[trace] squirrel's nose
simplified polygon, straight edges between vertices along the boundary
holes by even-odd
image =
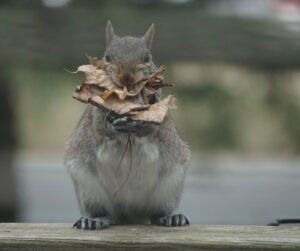
[[[131,86],[134,82],[134,77],[131,73],[125,72],[127,73],[120,74],[119,77],[120,82],[127,87]]]

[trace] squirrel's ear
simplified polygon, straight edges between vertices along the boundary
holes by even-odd
[[[112,40],[115,35],[115,34],[111,21],[108,21],[106,28],[106,46],[108,47],[110,44]]]
[[[149,28],[148,30],[143,37],[144,40],[149,51],[151,51],[152,43],[154,36],[154,32],[155,32],[154,28],[154,24],[152,24]]]

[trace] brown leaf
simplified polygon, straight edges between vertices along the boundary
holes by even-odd
[[[176,107],[176,99],[174,95],[169,95],[169,96],[156,103],[152,105],[146,110],[135,113],[132,115],[132,119],[137,120],[150,122],[155,123],[162,123],[163,120],[167,113],[168,109],[175,109]]]
[[[99,69],[105,69],[105,65],[102,60],[101,60],[97,57],[93,57],[86,54],[87,57],[91,65],[92,65]]]
[[[170,84],[165,84],[162,82],[163,78],[162,74],[165,70],[165,68],[164,66],[160,66],[155,72],[151,74],[148,78],[140,80],[127,92],[127,96],[131,96],[130,97],[138,95],[147,85],[156,87],[157,89],[162,87],[169,86],[174,86]]]
[[[138,104],[126,99],[127,100],[121,100],[115,95],[110,95],[107,99],[103,99],[99,96],[92,96],[90,100],[91,103],[102,106],[121,115],[130,113],[130,112],[134,111],[138,111],[147,109],[151,105],[148,105]]]
[[[133,111],[138,111],[142,110],[147,109],[150,105],[139,104],[127,99],[125,100],[120,100],[117,95],[110,95],[105,97],[105,92],[106,94],[107,90],[100,89],[99,86],[95,85],[88,84],[84,84],[82,85],[77,87],[73,95],[73,98],[85,103],[91,103],[95,105],[99,105],[104,107],[119,114],[124,114],[129,113]]]
[[[99,69],[97,68],[93,65],[81,65],[83,66],[79,66],[76,72],[73,73],[82,72],[84,73],[86,78],[84,82],[86,84],[97,84],[102,86],[103,87],[108,88],[113,85],[113,83],[110,79],[110,78],[103,69]]]
[[[85,103],[89,102],[89,99],[94,96],[98,96],[102,95],[105,91],[105,90],[94,84],[88,84],[90,85],[84,84],[80,85],[82,86],[78,86],[73,94],[73,98],[74,98],[82,102],[86,102]]]
[[[123,88],[124,89],[118,88],[114,88],[114,91],[118,96],[121,100],[125,100],[126,97],[130,95],[128,95],[128,91],[125,85]]]
[[[101,95],[100,93],[101,98],[105,100],[106,99],[111,95],[115,92],[114,91],[112,87],[111,89],[105,90]]]
[[[87,56],[91,64],[79,66],[77,70],[73,73],[83,72],[85,75],[85,79],[82,84],[83,85],[77,87],[73,95],[74,98],[82,102],[104,107],[119,114],[131,116],[134,120],[138,120],[156,123],[161,123],[169,109],[174,109],[176,100],[174,96],[170,95],[166,98],[156,103],[155,95],[158,90],[163,87],[173,85],[163,83],[163,73],[165,70],[164,66],[160,67],[147,78],[139,80],[129,91],[126,86],[115,83],[105,70],[107,65],[106,65],[96,57]],[[140,64],[140,68],[148,66]]]

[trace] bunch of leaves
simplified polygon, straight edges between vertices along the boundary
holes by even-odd
[[[88,56],[89,64],[80,66],[78,68],[74,73],[83,72],[85,75],[85,79],[80,86],[77,87],[73,95],[74,98],[82,102],[104,107],[120,115],[129,116],[134,120],[146,121],[156,123],[161,123],[166,115],[169,108],[174,110],[176,107],[176,100],[174,95],[170,95],[158,102],[155,98],[160,88],[167,86],[172,86],[172,84],[163,83],[163,74],[165,70],[163,66],[159,68],[148,77],[140,79],[130,87],[130,89],[121,83],[116,82],[107,72],[106,69],[107,65],[96,57],[92,57]]]

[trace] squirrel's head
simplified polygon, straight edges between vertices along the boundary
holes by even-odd
[[[110,21],[108,21],[106,32],[106,50],[104,55],[103,60],[107,65],[106,69],[108,73],[114,80],[117,84],[128,87],[128,89],[140,80],[150,75],[156,68],[152,61],[151,48],[152,42],[154,35],[154,27],[153,23],[143,37],[132,37],[130,36],[120,37],[115,34],[114,30]]]

